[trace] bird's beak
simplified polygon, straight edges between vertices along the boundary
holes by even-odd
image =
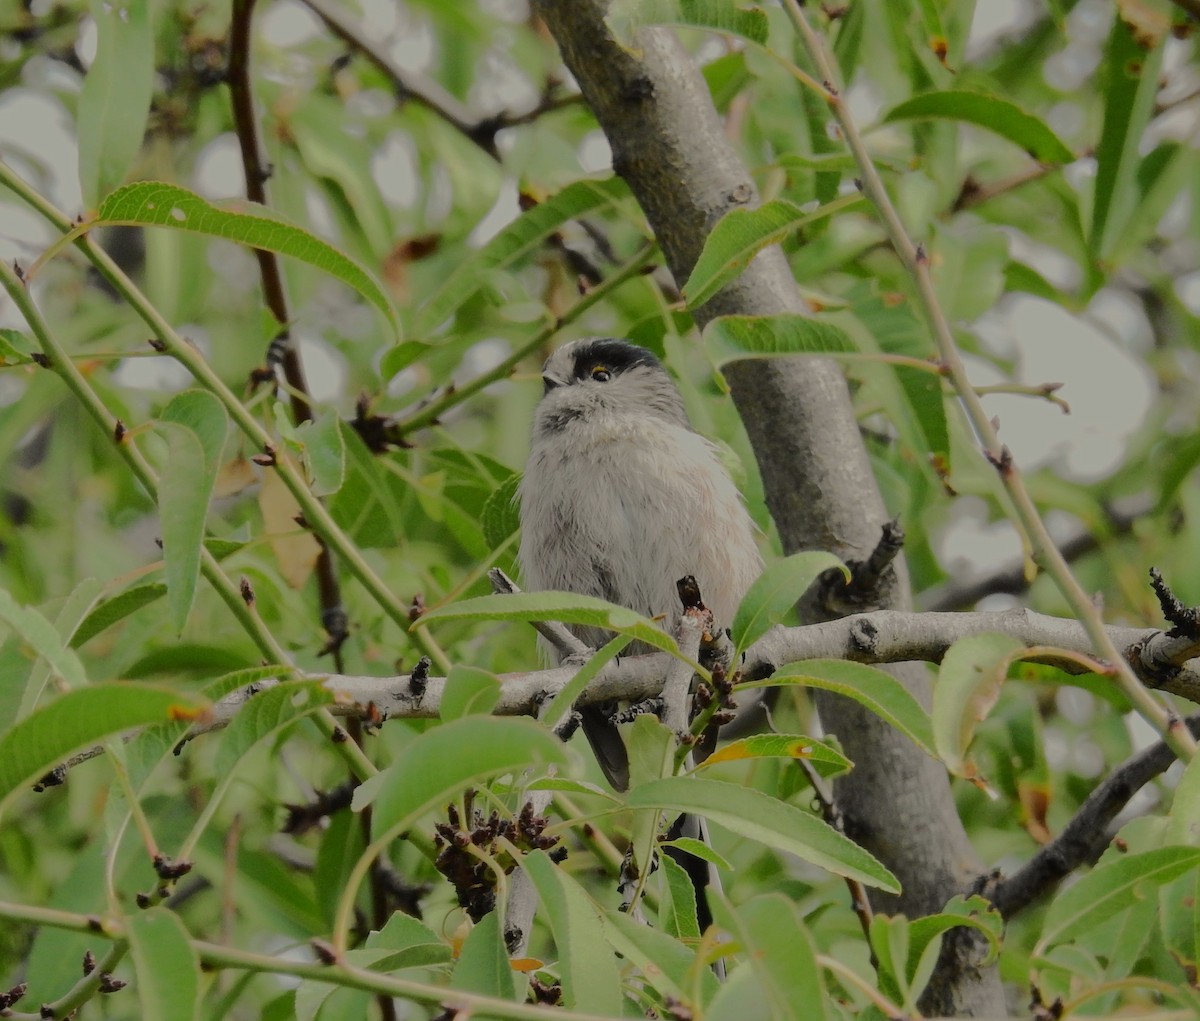
[[[562,385],[562,381],[548,374],[542,376],[544,385],[543,395],[547,394],[553,389]]]

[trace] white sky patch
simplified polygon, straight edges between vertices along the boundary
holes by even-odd
[[[493,206],[472,231],[468,239],[469,245],[474,248],[484,245],[516,218],[520,213],[518,188],[516,182],[510,179],[504,182]]]
[[[196,192],[209,199],[218,200],[243,195],[245,191],[245,179],[240,150],[236,137],[232,132],[226,132],[205,145],[197,157],[191,179],[191,186]]]
[[[1027,470],[1050,464],[1080,482],[1095,481],[1113,472],[1122,462],[1126,441],[1142,422],[1155,396],[1150,371],[1084,316],[1076,316],[1047,301],[1027,295],[1010,295],[978,323],[980,335],[998,340],[1017,354],[1016,381],[1027,385],[1063,382],[1059,395],[1071,404],[1070,416],[1050,402],[1022,395],[988,395],[983,400],[987,412],[1000,418],[1000,438],[1012,451],[1020,468]]]
[[[320,36],[324,30],[321,22],[310,10],[294,0],[279,0],[264,11],[255,26],[266,42],[275,47],[286,49],[301,46]]]
[[[385,201],[392,206],[408,209],[414,207],[420,196],[420,186],[416,150],[410,135],[403,131],[393,131],[386,138],[381,146],[373,153],[371,161],[371,174]]]

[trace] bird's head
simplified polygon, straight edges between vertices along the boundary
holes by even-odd
[[[537,411],[535,432],[551,433],[560,432],[576,421],[593,419],[596,415],[629,416],[659,418],[673,425],[690,428],[679,391],[660,361],[650,351],[620,339],[593,337],[573,341],[557,349],[546,362],[543,369],[544,394]]]

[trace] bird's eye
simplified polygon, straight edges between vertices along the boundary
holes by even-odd
[[[613,377],[609,369],[601,365],[597,365],[591,369],[591,379],[601,382],[607,382]]]

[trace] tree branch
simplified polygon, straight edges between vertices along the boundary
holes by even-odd
[[[1007,920],[1050,891],[1077,867],[1094,863],[1112,838],[1108,827],[1136,793],[1176,761],[1176,755],[1162,740],[1129,759],[1090,793],[1076,814],[1055,839],[1040,849],[1031,860],[1010,877],[983,883],[985,894]],[[1200,738],[1200,713],[1187,718],[1186,723],[1193,735]]]

